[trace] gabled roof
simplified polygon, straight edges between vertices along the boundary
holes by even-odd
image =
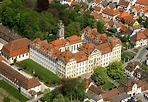
[[[30,89],[35,87],[41,85],[41,84],[37,78],[33,78],[29,79],[24,76],[9,66],[2,62],[0,62],[0,67],[1,65],[0,69],[0,73],[7,77],[9,79],[13,82],[17,84],[26,89]]]
[[[85,53],[84,51],[80,51],[76,53],[74,53],[74,59],[78,60],[77,61],[77,63],[87,60],[88,58]]]
[[[29,48],[28,48],[30,43],[32,42],[26,38],[22,38],[12,41],[9,43],[3,46],[2,51],[2,53],[8,56],[8,57],[12,57],[17,56],[21,54],[23,54],[29,52]]]
[[[124,0],[120,0],[118,4],[118,5],[126,7],[128,7],[129,4],[130,3]]]
[[[118,9],[114,10],[110,9],[106,7],[102,12],[103,13],[104,13],[111,16],[115,16],[121,13],[119,11]]]
[[[82,42],[81,41],[80,37],[76,36],[78,35],[72,35],[74,36],[71,36],[65,39],[71,44],[78,43]]]
[[[74,58],[73,57],[73,54],[69,51],[66,51],[62,53],[61,56],[66,64],[67,63],[71,60],[70,59]]]
[[[127,70],[131,72],[134,71],[137,65],[140,67],[142,65],[140,63],[135,61],[136,62],[129,62],[125,68]]]
[[[147,38],[148,36],[148,29],[146,29],[142,32],[144,33]]]
[[[137,33],[131,37],[132,40],[137,41],[142,39],[146,39],[147,38],[144,33],[140,32]]]
[[[136,3],[137,4],[144,5],[148,5],[148,0],[137,0]]]
[[[87,53],[88,54],[90,54],[94,51],[95,47],[92,43],[87,43],[81,47],[81,50]]]
[[[101,7],[97,6],[96,5],[93,9],[96,11],[100,11],[101,9]]]
[[[98,20],[96,19],[102,18],[102,15],[96,12],[91,12],[90,15],[91,15],[95,18],[94,19]]]
[[[107,99],[117,95],[120,93],[117,88],[116,88],[112,90],[104,93],[102,95],[103,99]]]
[[[97,46],[96,48],[101,51],[101,53],[102,55],[108,53],[112,51],[108,43],[104,43],[102,44]]]
[[[144,13],[147,13],[148,11],[148,6],[147,6],[143,8]]]

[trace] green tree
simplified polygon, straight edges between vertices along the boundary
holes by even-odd
[[[46,101],[47,102],[52,102],[53,96],[52,92],[50,92],[50,89],[45,89],[44,92],[44,94],[42,98],[40,99],[44,102]]]
[[[137,19],[138,23],[142,24],[143,19],[141,18],[143,17],[139,17],[139,19]]]
[[[63,95],[64,96],[69,98],[69,100],[75,100],[73,99],[78,100],[82,100],[80,101],[84,100],[85,96],[85,81],[81,79],[77,78],[73,79],[68,79],[63,81],[63,85],[61,87],[61,91]]]
[[[100,66],[98,66],[94,71],[93,75],[92,76],[92,77],[95,81],[98,86],[105,84],[108,78],[108,76],[106,72],[105,68],[104,68]]]
[[[114,79],[122,79],[124,76],[124,71],[123,64],[122,63],[118,61],[115,61],[111,63],[107,66],[107,72],[108,76]]]
[[[67,26],[65,28],[65,37],[68,37],[74,35],[78,35],[79,37],[80,28],[80,24],[77,22],[73,22],[71,23]]]
[[[103,19],[98,19],[97,26],[97,28],[98,32],[102,34],[103,32],[104,34],[104,23]]]
[[[66,102],[65,99],[62,94],[60,94],[55,98],[54,98],[52,102]]]
[[[144,23],[144,27],[147,28],[148,28],[148,19],[147,17]]]

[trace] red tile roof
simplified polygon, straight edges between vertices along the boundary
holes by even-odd
[[[38,79],[37,78],[33,78],[29,79],[24,76],[9,66],[2,62],[0,62],[0,67],[1,65],[0,69],[0,73],[7,77],[9,79],[13,82],[20,85],[22,87],[26,89],[30,89],[35,87],[41,85]]]
[[[95,47],[92,43],[87,43],[81,47],[81,50],[88,54],[90,54],[94,51]]]
[[[79,37],[75,35],[71,36],[65,39],[71,44],[80,43],[81,41],[80,37]]]
[[[111,16],[115,16],[121,13],[119,11],[118,9],[114,10],[110,9],[106,7],[102,12],[103,13],[104,13]]]
[[[136,3],[142,5],[148,5],[148,0],[137,0]]]
[[[96,48],[101,51],[101,54],[105,54],[111,52],[112,51],[108,43],[104,43],[102,44],[97,46]]]
[[[146,39],[147,38],[144,33],[140,32],[138,33],[137,33],[131,37],[132,40],[137,41],[142,39]]]
[[[120,93],[117,88],[116,88],[112,90],[104,93],[102,95],[103,99],[107,99],[119,94]]]
[[[29,52],[29,48],[28,48],[30,43],[32,42],[26,38],[22,38],[20,39],[19,39],[12,41],[9,43],[3,46],[2,51],[2,53],[9,57],[13,57],[16,56]]]
[[[73,54],[69,51],[66,51],[62,53],[61,56],[66,64],[67,63],[71,60],[70,59],[74,58],[73,57]]]
[[[88,58],[85,53],[84,51],[80,51],[76,53],[74,53],[74,59],[77,60],[77,63],[87,60],[88,60]]]
[[[101,7],[97,6],[95,6],[94,9],[96,11],[100,11],[101,9]]]

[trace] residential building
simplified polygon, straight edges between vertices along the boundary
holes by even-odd
[[[125,92],[130,95],[133,96],[146,91],[148,90],[148,81],[147,83],[146,79],[139,80],[137,81],[134,79],[127,79],[119,86],[122,87],[123,87]]]
[[[137,48],[138,47],[147,45],[148,41],[148,37],[142,32],[139,32],[134,35],[130,37],[132,38],[130,39],[131,41],[135,46],[133,47]]]
[[[129,62],[125,68],[125,74],[131,77],[134,77],[134,74],[135,70],[140,68],[141,66],[142,65],[138,62]]]
[[[32,97],[32,92],[36,94],[33,95],[37,95],[38,94],[36,93],[41,91],[41,84],[37,78],[33,78],[29,79],[24,76],[9,66],[2,61],[0,61],[0,67],[1,65],[0,70],[0,77],[4,78],[4,79],[10,83],[12,85],[18,89],[20,89],[20,92],[27,96],[28,97]]]
[[[111,9],[106,7],[102,12],[102,16],[112,20],[116,20],[115,19],[120,13],[118,9]]]
[[[21,61],[25,59],[29,58],[29,44],[32,42],[26,38],[22,38],[12,41],[9,43],[3,46],[2,50],[1,51],[1,56],[11,64],[15,62],[15,61],[18,62],[16,61]]]
[[[4,26],[0,24],[0,37],[8,42],[10,42],[21,38],[19,35],[12,30],[11,30]]]

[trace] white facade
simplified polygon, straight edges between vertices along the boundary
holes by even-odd
[[[44,54],[36,48],[30,46],[30,59],[31,59],[41,65],[55,74],[56,74],[57,70],[57,61],[53,59],[49,56],[45,54]]]
[[[131,96],[141,93],[141,87],[138,87],[137,84],[135,84],[132,86],[132,90],[126,93],[128,94],[132,95]]]
[[[15,58],[17,63],[18,62],[29,58],[29,52],[16,56],[9,58],[5,55],[2,53],[1,54],[2,57],[11,64],[14,63]]]
[[[147,45],[147,39],[143,39],[139,40],[135,42],[135,46],[134,47],[136,48]]]

